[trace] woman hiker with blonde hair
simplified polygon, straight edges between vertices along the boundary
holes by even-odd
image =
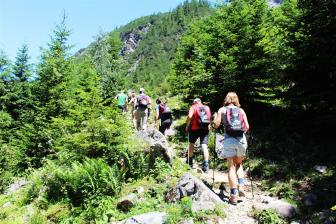
[[[215,114],[215,128],[219,128],[221,126],[224,132],[224,137],[223,144],[220,150],[217,151],[219,158],[227,158],[229,172],[228,175],[230,191],[230,195],[229,202],[234,205],[237,204],[238,196],[243,197],[245,196],[244,191],[244,173],[242,163],[246,155],[247,143],[245,133],[249,130],[249,125],[246,114],[242,108],[240,108],[239,99],[235,92],[229,92],[225,98],[224,102],[224,106],[219,109],[217,114]]]

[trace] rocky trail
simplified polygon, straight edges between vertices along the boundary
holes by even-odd
[[[256,210],[261,210],[271,208],[275,209],[278,213],[284,217],[292,217],[295,213],[295,208],[290,204],[275,197],[270,196],[270,192],[263,191],[258,187],[262,185],[259,181],[253,180],[253,196],[252,191],[250,179],[246,176],[245,192],[246,196],[239,199],[237,205],[233,205],[228,202],[229,196],[228,177],[228,173],[223,171],[215,170],[210,169],[208,173],[204,173],[198,164],[193,171],[200,174],[200,178],[204,183],[208,183],[210,189],[216,193],[224,202],[226,216],[223,220],[218,220],[214,223],[235,224],[240,223],[248,224],[259,223],[253,215]],[[185,158],[181,158],[181,160],[185,161]]]
[[[287,218],[293,216],[296,211],[295,207],[288,203],[275,197],[270,196],[269,192],[265,192],[260,189],[261,184],[258,180],[253,180],[253,196],[251,189],[251,182],[247,175],[245,176],[246,183],[245,187],[246,197],[240,198],[237,205],[233,205],[228,202],[229,196],[228,177],[228,173],[224,171],[210,169],[208,173],[204,173],[201,168],[201,164],[194,164],[194,167],[186,174],[181,177],[176,189],[166,195],[167,201],[175,202],[186,196],[190,197],[193,201],[193,211],[206,210],[214,210],[216,205],[220,204],[224,207],[225,217],[219,217],[210,219],[205,223],[217,223],[234,224],[241,223],[248,224],[259,223],[254,216],[255,210],[261,210],[270,208],[274,209],[282,216]],[[151,139],[151,148],[160,151],[163,157],[167,161],[172,161],[172,159],[177,159],[184,163],[186,162],[186,158],[182,155],[186,153],[177,153],[173,145],[166,140],[165,136],[152,127],[150,127],[147,131],[138,133],[138,137]],[[183,223],[194,223],[193,220],[187,220]],[[173,129],[171,133],[176,133]],[[224,162],[223,160],[217,162]]]

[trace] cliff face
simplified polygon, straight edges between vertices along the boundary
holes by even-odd
[[[139,26],[136,30],[129,31],[122,34],[121,37],[123,44],[121,51],[121,55],[125,58],[127,58],[127,54],[128,55],[136,50],[135,49],[139,46],[139,43],[144,37],[149,30],[152,24],[151,23],[147,23],[147,24]]]
[[[105,71],[100,71],[99,74],[112,74],[116,77],[107,76],[111,83],[116,83],[115,79],[122,79],[121,83],[125,83],[125,88],[136,88],[140,86],[147,88],[154,86],[165,86],[164,83],[170,71],[173,59],[181,36],[195,20],[210,15],[214,10],[206,0],[195,0],[184,2],[171,11],[166,13],[159,13],[139,18],[104,35],[91,44],[85,49],[81,49],[75,56],[80,57],[86,54],[90,55],[94,58],[98,68],[102,68],[101,64],[106,62]],[[163,88],[158,88],[162,92],[168,91]]]

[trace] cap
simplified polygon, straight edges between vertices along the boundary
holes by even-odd
[[[201,102],[201,99],[199,98],[195,98],[193,102],[193,103],[200,102]]]
[[[145,89],[144,88],[140,88],[139,92],[140,91],[141,92],[145,92]]]

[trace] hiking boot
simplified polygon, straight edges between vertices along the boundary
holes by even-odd
[[[244,185],[238,185],[238,193],[239,197],[245,197]]]
[[[230,194],[229,203],[231,203],[233,205],[237,205],[238,199],[238,194]]]
[[[203,163],[203,165],[202,169],[204,173],[208,173],[209,171],[209,164],[207,163]]]

